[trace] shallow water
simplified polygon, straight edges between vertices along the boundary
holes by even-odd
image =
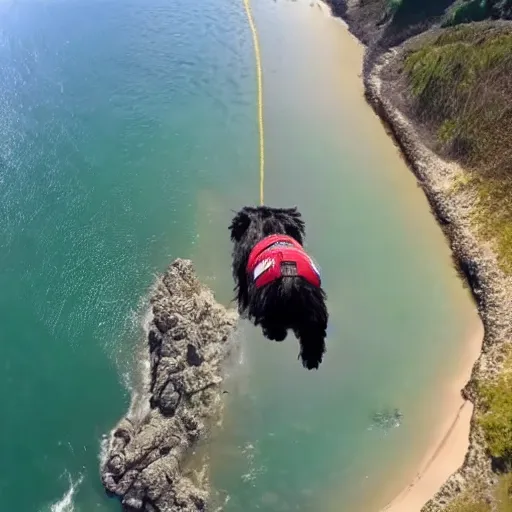
[[[2,431],[0,450],[5,462],[0,470],[0,501],[5,508],[25,512],[45,510],[119,510],[117,503],[105,497],[98,476],[99,441],[129,405],[132,346],[139,342],[148,286],[172,258],[193,256],[202,275],[225,303],[231,298],[227,228],[232,209],[258,200],[254,65],[250,36],[241,4],[221,0],[198,3],[129,0],[71,1],[0,2],[0,310]],[[267,145],[267,203],[299,206],[308,224],[308,246],[322,267],[332,317],[327,358],[320,372],[305,373],[296,361],[297,345],[292,339],[280,345],[267,342],[247,325],[241,334],[243,362],[233,370],[224,426],[212,448],[213,479],[220,496],[230,495],[229,510],[327,510],[333,501],[352,510],[394,470],[398,473],[427,440],[437,388],[455,364],[474,311],[451,267],[447,249],[422,196],[363,98],[358,75],[362,51],[338,24],[308,2],[253,1],[264,58]],[[369,428],[373,413],[383,407],[399,407],[404,414],[402,425],[386,434]]]
[[[273,345],[244,324],[243,349],[244,370],[236,372],[229,385],[226,420],[213,449],[213,477],[221,503],[227,500],[227,510],[365,511],[383,506],[406,482],[412,461],[418,462],[439,420],[435,415],[447,378],[460,367],[459,354],[477,322],[473,305],[454,272],[446,242],[430,214],[426,200],[374,114],[364,103],[360,74],[362,50],[339,24],[318,8],[280,2],[271,7],[258,3],[256,12],[263,41],[268,160],[265,196],[269,204],[298,205],[307,220],[308,247],[321,266],[331,314],[327,355],[320,372],[305,372],[296,360],[298,349],[295,339]],[[402,416],[399,428],[379,428],[373,415],[398,408]]]

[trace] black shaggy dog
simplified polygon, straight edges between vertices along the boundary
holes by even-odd
[[[302,248],[305,231],[305,224],[296,208],[281,209],[263,206],[259,207],[245,207],[237,213],[229,227],[233,244],[233,276],[236,284],[235,289],[240,314],[245,315],[256,325],[261,325],[264,334],[269,340],[282,341],[286,338],[289,329],[293,330],[300,344],[300,358],[305,369],[318,369],[325,352],[325,341],[328,316],[326,305],[326,295],[321,287],[319,275],[317,284],[313,284],[298,273],[297,268],[301,266],[293,262],[293,258],[278,259],[268,264],[269,258],[262,262],[263,272],[268,272],[268,267],[280,266],[274,270],[281,275],[270,282],[257,286],[256,275],[248,266],[258,250],[254,247],[260,242],[259,247],[265,244],[269,235],[287,235],[292,238],[291,243],[281,242],[272,245],[289,246],[282,249],[289,249],[293,243],[296,247],[290,250],[303,254],[303,261],[307,261],[311,270],[317,273],[317,269]]]

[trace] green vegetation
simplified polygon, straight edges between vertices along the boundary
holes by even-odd
[[[411,26],[415,24],[430,21],[438,21],[444,26],[453,26],[462,23],[466,23],[474,21],[481,21],[487,19],[512,19],[512,0],[391,0],[387,0],[388,6],[391,3],[395,5],[394,11],[396,15],[393,21],[395,27],[403,28],[407,26]]]
[[[394,15],[401,5],[403,0],[387,0],[387,11],[389,14]]]
[[[386,13],[381,23],[385,21],[387,25],[383,35],[383,43],[393,46],[400,43],[412,36],[423,32],[436,25],[446,27],[476,21],[503,19],[512,19],[512,0],[363,0],[362,6],[373,6],[378,12],[374,14],[378,17]]]
[[[481,413],[479,411],[478,422],[483,430],[486,440],[489,453],[494,459],[499,461],[501,466],[507,469],[512,469],[512,357],[508,356],[503,370],[497,379],[491,382],[487,382],[479,385],[479,395],[481,403]]]
[[[512,0],[458,0],[448,9],[443,21],[443,26],[451,26],[463,23],[467,23],[473,21],[481,21],[487,19],[496,19],[500,18],[509,19],[512,17]]]
[[[396,11],[396,15],[393,21],[395,28],[404,28],[419,23],[423,23],[433,19],[443,19],[448,9],[455,3],[454,0],[401,0],[399,7]]]
[[[435,136],[435,142],[438,150],[443,156],[455,159],[471,170],[480,193],[481,213],[477,219],[485,236],[495,241],[503,268],[512,273],[512,68],[512,31],[499,28],[484,23],[451,28],[424,44],[422,48],[411,52],[405,57],[404,70],[409,82],[414,111],[420,123],[428,127]]]

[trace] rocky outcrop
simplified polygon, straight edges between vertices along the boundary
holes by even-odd
[[[136,408],[137,413],[128,413],[111,433],[107,451],[101,466],[102,481],[107,492],[120,498],[125,510],[151,512],[204,511],[208,495],[206,481],[195,481],[183,472],[184,463],[193,447],[205,434],[208,426],[221,410],[221,400],[222,364],[229,350],[228,340],[235,327],[237,316],[234,311],[228,311],[216,302],[211,291],[200,284],[189,260],[176,259],[158,280],[151,298],[153,316],[147,337],[147,351],[149,359],[147,391]]]
[[[327,4],[331,6],[333,14],[340,17],[346,21],[351,32],[364,44],[370,49],[377,46],[385,50],[398,45],[410,38],[441,24],[446,20],[447,12],[457,0],[443,0],[419,2],[404,0],[400,1],[384,0],[324,0]],[[489,15],[489,18],[496,18],[501,16],[493,16]]]

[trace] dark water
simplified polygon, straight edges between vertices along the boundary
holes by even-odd
[[[131,349],[140,339],[147,291],[155,276],[173,257],[193,257],[202,275],[226,303],[231,293],[226,225],[234,208],[258,200],[254,65],[250,36],[241,3],[224,0],[197,2],[149,0],[73,1],[5,1],[0,3],[0,396],[2,402],[0,492],[2,508],[21,512],[119,510],[119,505],[105,497],[98,476],[100,440],[129,405]],[[445,377],[460,348],[473,307],[455,279],[441,236],[403,164],[364,103],[357,79],[361,56],[338,25],[309,4],[258,0],[253,3],[263,47],[267,134],[267,202],[274,205],[298,204],[308,222],[308,243],[323,271],[332,310],[328,358],[321,372],[305,374],[296,361],[295,341],[270,346],[252,328],[243,330],[243,362],[234,369],[225,423],[212,451],[213,480],[221,498],[230,494],[229,510],[325,510],[325,495],[336,495],[336,503],[359,503],[368,473],[381,483],[390,466],[405,464],[412,447],[424,440],[424,407],[417,407],[427,388]],[[387,437],[367,429],[373,410],[390,405],[405,410],[404,424]]]

